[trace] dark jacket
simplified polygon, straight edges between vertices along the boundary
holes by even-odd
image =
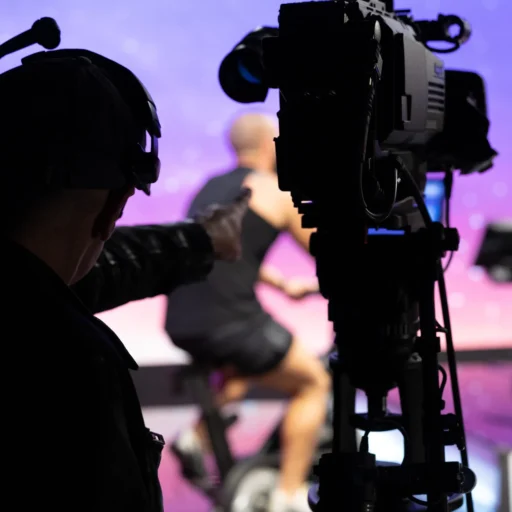
[[[214,262],[213,250],[208,236],[200,225],[190,222],[183,222],[174,224],[127,227],[117,228],[107,243],[94,269],[72,288],[91,312],[97,313],[118,307],[132,301],[168,293],[183,284],[187,284],[205,278],[211,270]]]
[[[129,371],[138,367],[115,334],[90,313],[114,307],[135,299],[156,295],[182,283],[203,277],[211,267],[212,253],[208,237],[198,226],[186,226],[119,228],[107,245],[98,265],[91,274],[75,287],[83,302],[43,262],[21,247],[3,242],[3,367],[2,462],[4,478],[4,499],[20,510],[50,509],[55,512],[155,512],[162,509],[157,471],[162,443],[146,429]]]

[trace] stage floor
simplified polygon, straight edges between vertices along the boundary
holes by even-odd
[[[476,365],[461,365],[459,376],[464,406],[470,463],[478,478],[478,484],[473,494],[476,512],[495,512],[499,498],[500,478],[496,451],[501,447],[512,447],[512,364]],[[283,404],[278,402],[246,402],[238,408],[240,419],[230,432],[232,446],[238,455],[248,455],[258,449],[267,434],[282,414]],[[165,450],[161,466],[160,477],[164,496],[166,512],[206,512],[210,510],[208,502],[181,480],[173,457]],[[144,409],[148,427],[163,434],[169,443],[178,431],[193,422],[197,414],[194,407],[165,407]],[[400,461],[403,453],[400,434],[388,433],[371,435],[371,449],[381,460]],[[458,460],[458,450],[447,448],[448,459]],[[451,409],[451,399],[446,392],[447,409]]]

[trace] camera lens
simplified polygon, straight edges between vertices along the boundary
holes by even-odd
[[[255,56],[247,53],[240,55],[237,64],[237,69],[242,79],[252,84],[257,85],[261,85],[262,81],[263,71],[261,63],[257,56]]]

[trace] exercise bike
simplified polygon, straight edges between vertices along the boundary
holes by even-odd
[[[182,475],[211,500],[214,512],[266,512],[270,495],[276,484],[279,472],[281,442],[280,437],[281,421],[273,430],[267,439],[256,453],[247,457],[236,459],[231,450],[227,437],[227,430],[239,420],[236,415],[225,416],[215,404],[214,395],[211,384],[211,376],[216,369],[196,363],[192,363],[181,370],[178,378],[179,386],[187,386],[200,408],[205,424],[218,473],[218,482],[189,479],[187,474]],[[332,410],[329,406],[327,417],[319,437],[312,469],[322,454],[330,451],[332,442]],[[356,444],[358,441],[356,432],[347,422],[345,435]],[[355,390],[349,390],[347,399],[355,401]],[[308,478],[311,483],[316,482],[312,470]],[[328,355],[321,359],[327,364]]]

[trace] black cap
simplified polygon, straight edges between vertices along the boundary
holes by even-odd
[[[127,183],[126,166],[130,148],[140,141],[142,130],[138,130],[130,109],[105,73],[84,57],[71,58],[56,58],[26,64],[0,75],[0,178],[4,185],[29,184],[63,188],[86,188],[111,189],[120,187]]]

